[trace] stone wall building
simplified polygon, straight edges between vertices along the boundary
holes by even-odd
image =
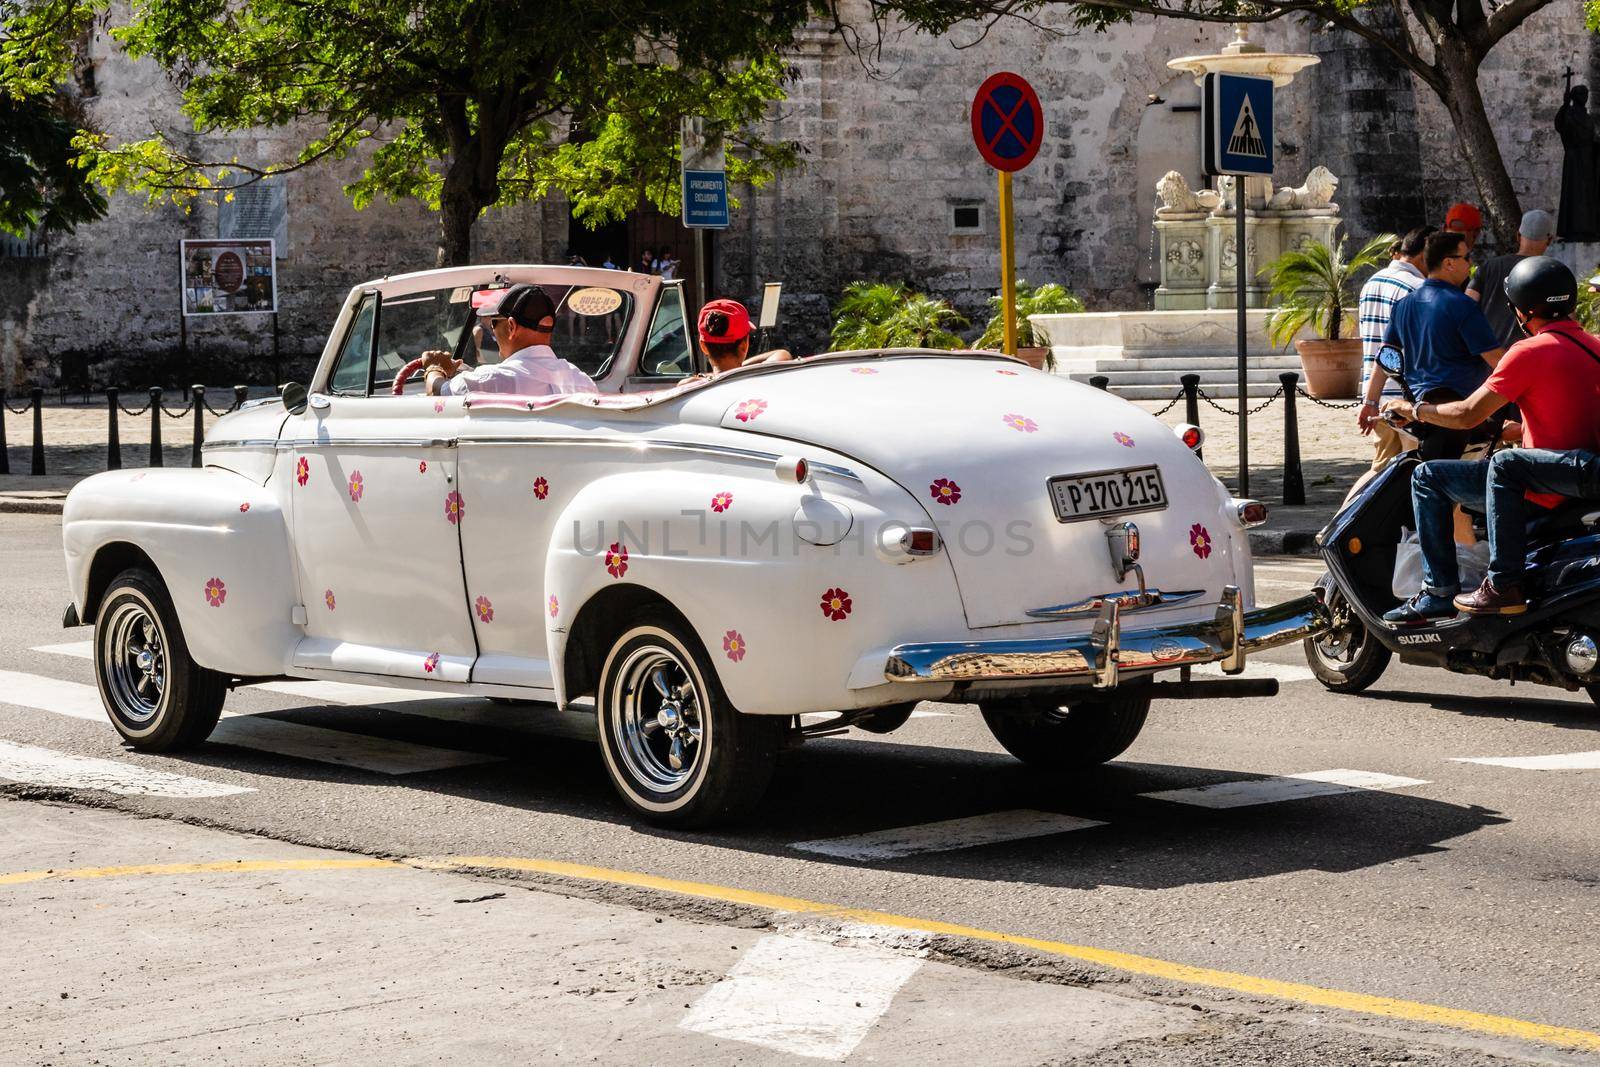
[[[980,40],[899,34],[868,64],[822,31],[803,34],[792,57],[797,77],[769,132],[801,143],[806,164],[759,191],[742,190],[733,228],[713,237],[713,288],[753,301],[766,281],[784,281],[783,317],[776,338],[803,352],[823,345],[831,306],[846,282],[859,278],[900,280],[951,300],[981,326],[985,299],[999,284],[994,177],[971,145],[967,112],[972,93],[988,72],[1011,69],[1031,80],[1046,110],[1047,133],[1040,157],[1014,180],[1018,267],[1028,281],[1061,281],[1096,309],[1145,308],[1155,277],[1150,225],[1154,181],[1169,168],[1193,177],[1198,167],[1198,95],[1191,78],[1166,69],[1169,57],[1216,51],[1230,36],[1225,27],[1147,19],[1105,34],[1072,30],[1057,16],[1054,30],[1002,21]],[[51,241],[44,257],[0,257],[0,383],[51,378],[66,353],[86,354],[90,377],[131,387],[163,375],[179,381],[207,378],[207,360],[261,360],[274,348],[271,323],[260,317],[227,317],[191,325],[186,363],[178,366],[178,239],[217,236],[216,207],[200,202],[188,213],[119,196],[108,219]],[[1278,94],[1278,183],[1295,185],[1319,162],[1338,174],[1345,221],[1357,237],[1440,218],[1452,200],[1477,199],[1443,108],[1430,91],[1359,37],[1288,22],[1255,28],[1254,36],[1271,50],[1314,52],[1323,60]],[[361,279],[433,265],[434,219],[416,204],[378,204],[357,213],[340,190],[360,164],[350,161],[287,175],[288,240],[279,263],[278,345],[286,355],[315,354],[342,295]],[[1591,83],[1600,70],[1578,0],[1557,0],[1499,46],[1483,69],[1482,88],[1523,207],[1556,207],[1561,147],[1550,126],[1568,63]],[[146,137],[153,123],[181,129],[175,95],[155,68],[129,62],[101,36],[92,45],[92,115],[114,138]],[[477,224],[475,259],[481,262],[562,261],[573,242],[566,206],[547,201],[490,214]],[[283,134],[268,131],[192,147],[264,159],[283,154]],[[663,231],[658,217],[615,230],[629,260]]]

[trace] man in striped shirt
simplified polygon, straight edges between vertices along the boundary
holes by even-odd
[[[1358,426],[1362,435],[1373,434],[1375,452],[1371,470],[1376,472],[1395,456],[1415,446],[1414,439],[1390,426],[1379,417],[1380,398],[1369,397],[1368,388],[1395,304],[1420,286],[1426,277],[1422,269],[1427,237],[1433,228],[1425,226],[1411,230],[1391,247],[1392,262],[1371,276],[1361,290],[1358,306],[1359,330],[1362,343],[1362,368],[1361,395],[1365,400],[1358,409]],[[1383,384],[1382,398],[1402,396],[1399,385],[1391,379]]]

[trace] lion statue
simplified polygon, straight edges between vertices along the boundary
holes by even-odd
[[[1267,205],[1270,210],[1282,211],[1314,209],[1327,214],[1337,213],[1338,207],[1332,203],[1340,180],[1324,166],[1318,165],[1309,172],[1303,185],[1296,187],[1280,187],[1272,196]]]
[[[1209,189],[1192,190],[1182,175],[1176,171],[1169,171],[1155,184],[1158,201],[1157,216],[1191,213],[1202,213],[1214,209],[1220,201],[1219,193]]]

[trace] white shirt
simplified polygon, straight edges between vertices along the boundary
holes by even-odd
[[[1414,265],[1404,260],[1394,260],[1369,278],[1361,290],[1358,303],[1358,322],[1362,348],[1361,397],[1365,395],[1395,305],[1421,285],[1426,278]],[[1385,382],[1383,393],[1386,397],[1403,395],[1398,383],[1391,378]]]
[[[514,352],[499,363],[463,371],[442,384],[441,395],[459,395],[471,392],[499,393],[528,396],[599,392],[593,380],[571,363],[558,357],[548,345],[532,345]]]

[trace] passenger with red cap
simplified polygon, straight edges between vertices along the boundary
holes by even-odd
[[[747,310],[740,302],[724,298],[711,301],[702,307],[697,322],[697,330],[702,350],[711,366],[711,376],[716,376],[741,366],[793,360],[794,356],[787,350],[775,349],[753,356],[749,356],[751,324]]]
[[[1468,202],[1457,202],[1450,207],[1446,215],[1444,229],[1461,234],[1466,238],[1467,254],[1470,256],[1475,247],[1483,226],[1482,214],[1476,206]]]

